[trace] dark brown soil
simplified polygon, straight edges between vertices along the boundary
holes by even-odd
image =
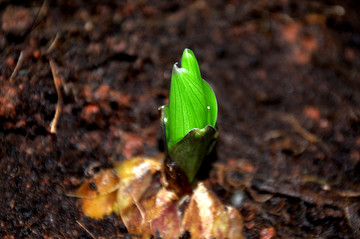
[[[290,1],[286,0],[268,1],[221,1],[100,1],[45,1],[15,1],[5,0],[0,2],[1,25],[0,40],[0,238],[92,238],[91,234],[97,238],[130,238],[116,214],[98,222],[85,217],[77,207],[75,198],[70,198],[63,194],[77,187],[92,171],[111,166],[113,162],[137,155],[154,155],[162,150],[157,107],[167,103],[171,69],[186,47],[195,51],[203,76],[213,87],[218,99],[220,136],[209,172],[203,171],[201,176],[213,184],[213,189],[224,202],[238,206],[244,218],[244,231],[247,238],[360,238],[360,107],[360,42],[359,1]],[[50,124],[54,116],[58,97],[49,63],[50,59],[55,62],[57,74],[61,77],[64,106],[55,134],[50,134]],[[23,59],[11,81],[11,77],[21,52]],[[244,202],[236,201],[243,196]]]

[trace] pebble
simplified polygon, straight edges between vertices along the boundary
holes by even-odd
[[[265,228],[260,231],[260,239],[271,239],[275,237],[275,229],[272,227],[267,227],[269,228]]]
[[[244,191],[240,190],[236,190],[230,198],[230,201],[231,205],[232,205],[237,208],[241,208],[246,197]]]

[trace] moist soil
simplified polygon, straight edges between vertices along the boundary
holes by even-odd
[[[203,78],[207,80],[216,93],[219,107],[218,125],[220,133],[214,154],[205,163],[199,176],[224,203],[237,207],[244,219],[244,233],[246,238],[359,238],[360,234],[360,44],[359,3],[355,1],[305,1],[301,0],[251,1],[202,1],[101,1],[13,1],[5,0],[0,2],[1,25],[0,38],[0,238],[139,238],[135,235],[129,235],[118,216],[112,215],[102,220],[93,220],[83,215],[75,199],[65,194],[77,188],[85,179],[101,169],[110,167],[115,162],[138,155],[151,156],[163,151],[159,121],[158,107],[168,102],[172,65],[181,58],[184,48],[191,48],[197,57]],[[58,102],[61,110],[59,119],[52,132],[50,125],[54,117]],[[56,91],[54,75],[60,87]]]

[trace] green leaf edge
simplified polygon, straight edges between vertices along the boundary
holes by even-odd
[[[158,108],[161,112],[161,122],[162,134],[165,146],[166,151],[172,161],[176,162],[176,163],[183,171],[187,177],[190,183],[192,182],[200,167],[204,159],[212,150],[218,136],[217,126],[214,127],[210,125],[208,125],[201,129],[196,128],[191,130],[179,141],[174,144],[169,148],[167,141],[167,121],[166,119],[168,110],[168,106],[165,105]],[[186,144],[188,141],[192,148],[186,151]]]
[[[184,137],[188,132],[194,128],[198,128],[200,129],[206,127],[206,125],[215,126],[217,119],[218,108],[215,93],[207,82],[201,78],[199,66],[193,52],[189,49],[185,49],[182,58],[182,68],[177,67],[177,63],[174,64],[173,71],[172,73],[170,103],[171,107],[166,111],[169,112],[171,108],[176,110],[171,111],[169,114],[168,121],[171,122],[167,128],[167,140],[169,148]],[[192,101],[196,100],[202,105],[202,110],[189,110],[189,108],[193,107]],[[179,120],[175,123],[176,115],[180,113],[182,116],[183,120]],[[174,104],[180,102],[185,106],[179,111],[180,107]],[[182,91],[187,91],[187,94],[182,94]],[[193,92],[197,90],[197,94]],[[205,101],[205,105],[201,104]],[[189,97],[190,94],[192,98]]]

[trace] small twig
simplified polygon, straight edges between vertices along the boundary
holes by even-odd
[[[297,133],[309,142],[315,144],[321,142],[321,139],[320,139],[315,135],[311,133],[301,126],[301,125],[295,117],[291,115],[283,114],[282,117],[285,121],[289,122]]]
[[[13,72],[10,77],[10,82],[12,83],[14,81],[14,77],[15,77],[22,64],[24,58],[23,57],[23,51],[21,51],[16,65]]]
[[[48,48],[46,52],[47,54],[51,53],[56,46],[60,37],[60,35],[61,34],[57,33],[54,39]]]
[[[57,124],[63,108],[63,98],[61,88],[62,83],[62,79],[58,76],[57,67],[54,61],[51,59],[49,63],[50,63],[50,66],[52,73],[58,97],[57,105],[55,115],[53,120],[50,125],[51,127],[50,131],[52,134],[56,134]]]
[[[34,21],[31,29],[34,29],[39,22],[47,15],[49,9],[49,5],[48,0],[44,0],[36,17],[35,21]]]
[[[315,145],[319,145],[324,151],[329,152],[329,149],[325,142],[320,138],[310,132],[303,127],[300,123],[295,116],[284,113],[279,113],[280,117],[280,119],[287,123],[289,123],[298,135],[299,135],[307,141]]]
[[[7,228],[4,222],[2,221],[1,220],[1,224],[4,229],[6,234],[9,235]]]
[[[92,238],[96,239],[96,237],[84,226],[77,220],[75,221],[89,234]]]

